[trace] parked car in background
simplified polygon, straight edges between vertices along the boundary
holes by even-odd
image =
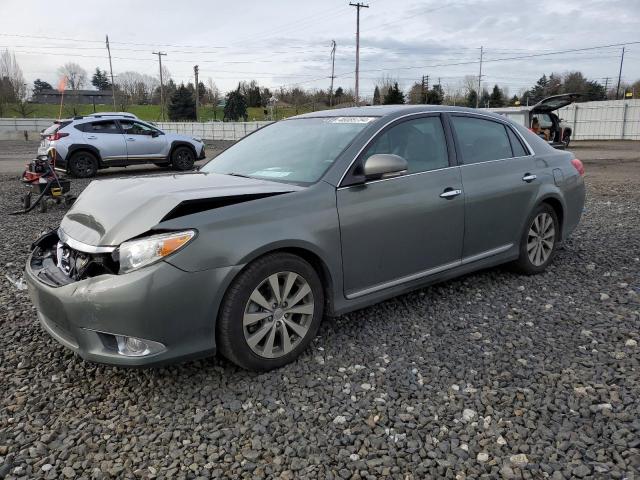
[[[568,105],[576,101],[582,95],[578,94],[562,94],[548,97],[530,107],[513,107],[501,109],[491,109],[491,111],[505,116],[528,128],[532,128],[535,119],[539,122],[542,137],[555,148],[561,149],[566,148],[570,143],[573,129],[553,112]]]
[[[167,133],[149,123],[139,120],[135,115],[121,112],[104,112],[57,121],[43,132],[38,155],[49,155],[55,162],[55,167],[81,178],[95,176],[99,169],[111,167],[150,163],[183,171],[192,169],[196,160],[205,158],[205,146],[201,139],[179,134]]]
[[[311,342],[324,315],[339,315],[438,281],[508,262],[527,275],[545,271],[560,244],[578,226],[584,203],[583,165],[569,152],[557,151],[527,129],[502,116],[471,109],[440,106],[404,106],[391,105],[320,111],[273,123],[240,140],[196,172],[183,175],[124,178],[90,183],[64,218],[59,228],[36,240],[26,266],[27,283],[41,323],[50,335],[88,360],[121,365],[150,365],[219,352],[241,367],[267,371],[293,361]]]

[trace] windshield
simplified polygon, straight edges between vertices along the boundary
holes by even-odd
[[[342,151],[375,117],[326,117],[288,120],[277,122],[253,133],[223,152],[203,167],[201,171],[206,172],[238,175],[277,181],[306,184],[316,182],[333,163]]]

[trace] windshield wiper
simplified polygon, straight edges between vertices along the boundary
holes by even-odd
[[[233,172],[228,172],[230,173],[226,173],[226,175],[235,176],[245,178],[254,178],[247,175]]]

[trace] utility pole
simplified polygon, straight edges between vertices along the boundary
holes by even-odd
[[[605,100],[608,100],[608,88],[610,77],[605,77],[604,79],[605,83],[604,87],[605,91]]]
[[[335,75],[334,76],[335,58],[336,48],[336,44],[335,40],[332,40],[331,59],[332,59],[331,78],[330,91],[329,106],[332,107],[333,103],[333,91]]]
[[[108,52],[110,69],[111,82],[112,94],[112,98],[113,102],[114,110],[116,110],[116,102],[115,87],[113,74],[112,63],[110,48],[109,42],[108,35],[106,35],[106,47]]]
[[[426,104],[426,96],[425,81],[425,77],[423,74],[422,78],[421,87],[421,93],[420,102]]]
[[[161,117],[163,122],[165,119],[164,108],[165,110],[164,99],[163,77],[162,66],[162,62],[161,58],[168,54],[163,52],[160,51],[156,52],[152,52],[154,55],[158,55],[159,65],[160,83]]]
[[[480,60],[479,67],[478,84],[477,93],[476,104],[476,108],[480,107],[479,106],[480,94],[481,84],[482,72],[483,52],[483,46],[481,46],[480,49]]]
[[[195,105],[196,121],[198,121],[199,115],[198,117],[199,105],[199,86],[198,79],[199,69],[198,65],[194,65],[195,86]]]
[[[622,51],[619,73],[617,85],[616,94],[616,99],[620,98],[619,97],[619,93],[621,80],[621,76],[623,64],[625,49],[623,46]]]
[[[356,106],[359,106],[359,41],[360,31],[359,27],[360,23],[360,8],[369,8],[369,6],[359,2],[357,3],[349,3],[350,6],[356,7],[357,11],[357,19],[356,42],[356,59],[355,82],[355,102]]]

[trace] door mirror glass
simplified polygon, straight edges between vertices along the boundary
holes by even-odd
[[[407,172],[408,166],[407,162],[403,157],[393,154],[375,154],[366,159],[363,169],[364,176],[368,180],[373,180],[398,176]]]

